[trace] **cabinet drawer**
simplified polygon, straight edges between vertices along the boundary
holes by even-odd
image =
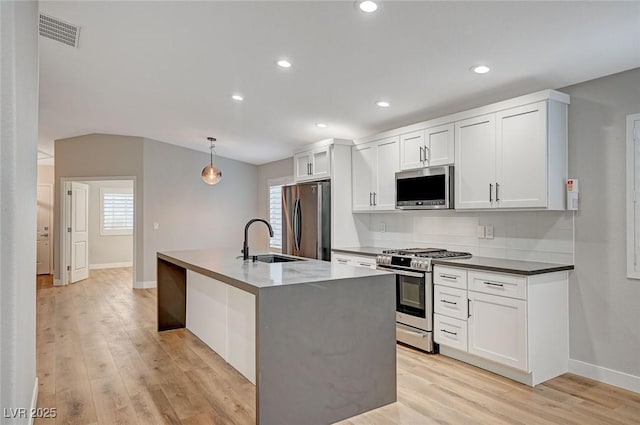
[[[467,322],[462,320],[448,317],[438,314],[434,314],[434,338],[435,342],[463,351],[467,351]]]
[[[434,285],[434,311],[439,314],[463,320],[467,319],[468,312],[467,307],[468,306],[467,293],[465,289],[454,288],[438,285]]]
[[[355,255],[341,254],[337,254],[334,252],[332,256],[332,262],[339,264],[349,265],[357,267],[365,267],[371,269],[376,269],[376,261],[374,257],[363,256]]]
[[[527,297],[526,278],[512,275],[498,274],[470,271],[468,272],[469,286],[469,290],[471,290],[483,293],[497,295],[526,300]]]
[[[434,284],[463,289],[467,289],[467,271],[463,269],[459,268],[436,265],[433,272],[433,278]]]

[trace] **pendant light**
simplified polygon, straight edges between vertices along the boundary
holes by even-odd
[[[202,170],[202,178],[204,182],[210,185],[214,185],[218,183],[222,178],[222,174],[221,170],[213,165],[213,155],[215,148],[214,142],[217,140],[211,136],[206,139],[210,141],[210,164]]]

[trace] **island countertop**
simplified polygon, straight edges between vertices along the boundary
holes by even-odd
[[[266,263],[238,258],[238,254],[232,250],[210,249],[212,250],[191,250],[160,252],[156,253],[158,258],[204,275],[224,282],[245,291],[255,294],[261,289],[277,286],[290,285],[374,276],[391,273],[387,272],[356,267],[352,267],[313,259],[304,259],[300,261],[277,263]]]

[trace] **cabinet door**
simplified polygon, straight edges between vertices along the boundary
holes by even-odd
[[[294,155],[295,181],[301,181],[308,180],[312,178],[311,173],[311,163],[312,159],[310,153],[306,152]]]
[[[510,109],[496,114],[496,201],[499,208],[547,207],[547,191],[547,102],[538,103]]]
[[[492,208],[493,204],[495,184],[495,114],[488,114],[455,123],[455,156],[456,160],[455,179],[455,209],[469,209]]]
[[[353,211],[368,211],[373,209],[373,204],[372,199],[374,183],[373,181],[376,163],[376,147],[375,142],[356,146],[353,148],[352,155],[352,201]]]
[[[399,171],[399,137],[394,137],[377,143],[377,160],[376,187],[374,199],[374,210],[395,210],[395,199],[396,195],[395,180],[395,173]]]
[[[452,164],[454,163],[454,124],[447,124],[441,126],[430,128],[425,131],[426,163],[429,166],[436,166]]]
[[[470,301],[469,307],[468,330],[468,349],[469,353],[512,367],[528,372],[527,347],[526,301],[469,291],[468,297]]]
[[[312,178],[315,179],[330,178],[330,146],[314,151],[311,155],[311,164],[312,162],[311,170]]]
[[[400,170],[407,170],[425,167],[425,134],[424,129],[406,134],[400,136]]]

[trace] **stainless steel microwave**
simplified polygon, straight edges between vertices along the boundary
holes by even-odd
[[[450,209],[454,208],[454,166],[442,166],[440,167],[432,167],[402,172],[395,173],[396,191],[396,209]]]

